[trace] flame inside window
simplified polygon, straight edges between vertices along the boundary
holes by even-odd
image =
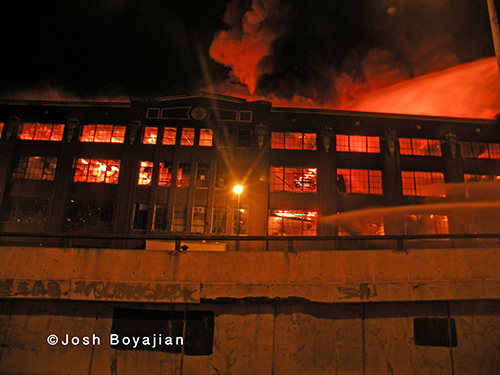
[[[317,212],[315,211],[280,210],[272,210],[269,217],[268,230],[269,235],[288,236],[312,236],[316,235]]]
[[[64,128],[64,124],[53,124],[31,123],[25,123],[22,127],[21,131],[19,135],[19,139],[24,140],[31,140],[54,141],[61,141],[63,137]]]
[[[153,162],[145,161],[141,161],[140,164],[139,175],[138,184],[141,185],[151,185],[152,180],[153,168]]]
[[[287,167],[271,167],[271,172],[270,187],[271,191],[281,191],[304,192],[316,192],[317,188],[317,168]]]
[[[156,144],[157,140],[157,136],[158,128],[156,127],[145,127],[144,132],[143,140],[143,144]]]
[[[126,128],[125,126],[105,125],[84,125],[80,139],[81,142],[106,143],[123,143],[125,138],[125,132]]]
[[[77,182],[102,183],[113,184],[117,184],[120,170],[120,160],[86,159],[80,158],[75,160],[74,165],[75,171],[74,181]]]

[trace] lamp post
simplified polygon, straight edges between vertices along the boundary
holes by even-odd
[[[243,190],[244,190],[243,186],[239,185],[235,185],[237,186],[234,186],[233,191],[237,196],[238,201],[237,202],[237,218],[236,235],[239,236],[240,232],[240,211],[241,205],[240,196]]]

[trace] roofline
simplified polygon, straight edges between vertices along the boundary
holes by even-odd
[[[128,108],[132,105],[130,101],[125,102],[121,101],[56,101],[34,100],[16,100],[0,99],[0,105],[29,105],[52,106],[65,106],[88,107],[115,107]]]
[[[220,100],[237,103],[247,103],[246,99],[231,96],[215,94],[211,93],[203,92],[192,92],[194,93],[181,94],[162,96],[158,97],[146,98],[133,98],[132,101],[167,101],[183,99],[198,98],[204,98]]]

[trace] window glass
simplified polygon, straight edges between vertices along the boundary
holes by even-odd
[[[271,167],[270,180],[270,190],[275,191],[309,192],[316,192],[317,178],[317,168],[289,167]]]
[[[109,143],[122,143],[124,142],[126,126],[102,125],[84,125],[80,139],[81,142]]]
[[[194,233],[204,233],[205,231],[206,219],[206,207],[202,206],[194,206],[193,209],[193,215],[191,227],[191,232]]]
[[[143,144],[156,144],[157,140],[157,136],[158,128],[156,127],[145,127],[144,129]]]
[[[146,230],[147,228],[148,206],[147,204],[135,204],[134,218],[133,223],[133,229],[142,230]]]
[[[166,127],[164,130],[162,145],[174,145],[176,144],[176,140],[177,128],[173,127]]]
[[[153,162],[145,161],[141,161],[140,164],[138,182],[139,185],[151,185],[152,180],[153,168]]]
[[[101,202],[89,200],[71,200],[65,226],[79,228],[89,228],[110,229],[113,216],[113,202]]]
[[[382,175],[381,171],[373,170],[343,169],[337,169],[337,191],[340,192],[364,194],[383,194],[382,181]]]
[[[379,137],[367,136],[349,135],[345,135],[338,134],[336,137],[336,151],[343,152],[350,152],[373,153],[380,153],[380,142]]]
[[[224,163],[218,163],[216,167],[216,175],[215,188],[220,189],[227,189],[228,181],[228,174],[227,169]]]
[[[282,210],[281,210],[271,210],[270,213],[268,225],[268,235],[287,236],[315,236],[316,232],[317,212],[313,211]]]
[[[271,149],[280,149],[303,150],[316,150],[316,133],[286,132],[287,133],[277,132],[271,132]]]
[[[285,147],[284,137],[284,133],[278,132],[272,132],[271,137],[271,148],[274,149],[284,149]]]
[[[1,221],[4,222],[20,224],[34,224],[38,225],[46,223],[49,204],[49,199],[17,197],[5,197],[2,203],[0,214]]]
[[[384,217],[381,215],[368,215],[368,217],[359,217],[354,219],[348,223],[342,222],[338,229],[338,235],[341,236],[376,235],[385,236]]]
[[[193,128],[183,128],[181,136],[181,145],[186,146],[193,146],[194,144],[195,133],[195,129]]]
[[[26,123],[22,125],[21,130],[19,134],[19,139],[24,140],[32,140],[55,141],[61,141],[63,136],[64,128],[64,124],[54,124],[32,123]]]
[[[53,181],[55,177],[55,173],[57,165],[57,158],[53,157],[29,156],[21,156],[17,165],[14,170],[12,177],[20,179],[39,180],[44,180]]]
[[[209,181],[209,176],[210,164],[208,163],[198,163],[196,177],[196,187],[208,187]]]
[[[500,159],[500,145],[497,143],[476,142],[460,141],[461,154],[463,158],[472,158],[495,159]]]
[[[213,131],[210,129],[201,129],[200,132],[199,146],[212,146],[213,144]]]
[[[75,170],[74,181],[77,182],[102,183],[113,184],[117,184],[120,170],[120,160],[87,159],[79,158],[75,159],[74,166]]]
[[[167,206],[165,205],[156,205],[155,208],[153,223],[153,230],[158,231],[166,231],[167,229]]]
[[[186,206],[182,205],[175,205],[174,208],[173,220],[172,231],[175,232],[185,232],[186,230],[186,223],[187,215]]]
[[[405,215],[404,219],[405,221],[405,234],[409,235],[426,234],[449,234],[448,221],[448,217],[445,215],[430,215]]]
[[[239,207],[241,208],[240,209],[236,208],[233,209],[233,225],[232,230],[233,235],[246,235],[247,233],[247,219],[248,209]]]
[[[240,148],[250,148],[251,146],[251,141],[252,131],[250,130],[238,130],[238,138],[237,147]]]
[[[177,179],[177,187],[189,187],[190,183],[191,163],[181,162],[178,164]]]
[[[446,197],[443,173],[437,172],[424,172],[402,171],[402,177],[403,195],[430,196]]]
[[[225,234],[226,232],[226,207],[213,207],[212,228],[212,234]]]
[[[158,186],[167,186],[167,187],[171,185],[172,175],[172,163],[163,162],[159,162],[159,173]]]

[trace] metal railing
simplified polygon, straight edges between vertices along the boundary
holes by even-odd
[[[272,250],[274,244],[274,250],[293,252],[299,250],[356,250],[379,249],[405,250],[411,248],[438,248],[461,247],[500,247],[500,233],[478,234],[407,235],[363,236],[248,236],[244,235],[236,236],[195,235],[149,234],[88,234],[66,233],[42,233],[0,232],[0,246],[36,246],[69,248],[76,247],[125,249],[144,249],[147,240],[168,241],[175,241],[175,251],[183,251],[188,250],[182,244],[186,242],[211,243],[229,243],[232,250],[238,250],[245,244],[259,243],[263,251]]]

